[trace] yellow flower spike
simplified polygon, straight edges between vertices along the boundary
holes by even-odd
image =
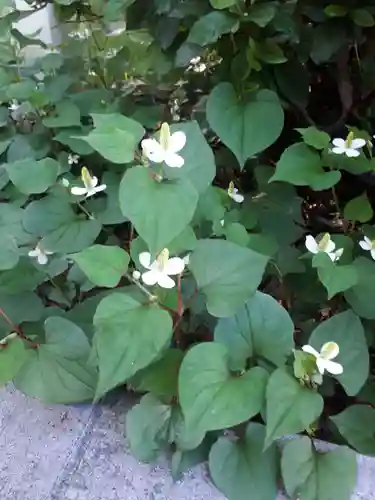
[[[331,238],[329,233],[325,233],[322,237],[318,244],[318,246],[319,250],[324,252],[326,249],[329,242]]]
[[[354,138],[354,134],[351,130],[348,135],[345,142],[346,146],[346,147],[350,148],[353,140]]]
[[[164,248],[159,254],[156,259],[161,269],[165,269],[164,268],[169,259],[169,250],[166,248]]]
[[[235,190],[233,181],[232,180],[229,184],[228,188],[228,192],[229,196],[233,195],[235,191],[233,190]]]
[[[160,144],[164,150],[168,150],[171,135],[170,132],[170,128],[168,123],[164,122],[161,126],[160,133],[160,139],[159,137]]]
[[[93,179],[90,174],[87,168],[86,167],[82,167],[81,172],[81,178],[86,188],[91,188],[93,183]]]

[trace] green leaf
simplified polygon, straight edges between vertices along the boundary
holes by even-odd
[[[99,221],[92,219],[88,220],[85,215],[75,213],[70,205],[64,200],[54,196],[48,196],[42,199],[32,202],[26,208],[23,219],[24,226],[27,231],[37,236],[42,237],[41,246],[49,251],[65,253],[69,253],[78,252],[93,244],[101,230],[101,225]]]
[[[337,4],[331,4],[324,8],[324,10],[325,14],[329,17],[345,17],[348,12],[348,11],[347,7]]]
[[[178,394],[177,386],[179,369],[184,355],[182,351],[174,348],[169,348],[164,354],[162,358],[136,373],[134,377],[130,380],[130,384],[137,392],[150,392],[156,396],[169,398],[176,397]]]
[[[33,265],[28,257],[21,257],[16,266],[11,269],[0,272],[0,293],[9,294],[16,294],[22,292],[33,290],[41,283],[45,280],[45,274],[33,266]]]
[[[151,394],[144,395],[139,404],[135,405],[126,415],[126,436],[129,441],[130,447],[132,452],[138,460],[146,462],[151,462],[155,460],[160,452],[165,448],[168,441],[169,427],[172,414],[172,406],[163,403]]]
[[[4,239],[2,239],[0,250],[0,271],[10,269],[17,265],[19,258],[19,253],[17,244],[13,236],[9,235],[4,235]]]
[[[363,405],[353,405],[338,414],[329,418],[334,422],[340,433],[350,445],[357,450],[360,454],[368,456],[375,456],[375,410],[369,406]]]
[[[247,299],[253,295],[261,282],[264,270],[268,260],[268,256],[259,254],[247,248],[241,247],[228,241],[220,240],[199,240],[195,249],[191,255],[190,262],[190,268],[197,282],[199,289],[206,295],[208,312],[214,316],[221,317],[229,316],[235,313]]]
[[[355,24],[356,24],[361,27],[371,27],[375,25],[375,20],[373,16],[367,9],[363,8],[358,8],[351,12],[350,14]]]
[[[349,310],[338,314],[318,325],[312,333],[309,340],[309,344],[319,351],[324,343],[329,342],[336,342],[339,346],[340,350],[339,354],[335,360],[343,366],[343,374],[335,376],[349,396],[355,396],[366,382],[369,374],[369,355],[364,330],[360,320],[351,310]]]
[[[185,162],[181,169],[165,167],[165,175],[170,179],[186,179],[190,181],[199,194],[204,193],[211,184],[216,174],[216,167],[213,152],[202,133],[198,123],[194,121],[176,124],[171,126],[171,133],[178,131],[184,132],[186,136],[186,144],[180,153]]]
[[[276,447],[273,446],[264,451],[265,427],[257,423],[250,423],[247,427],[244,438],[234,442],[229,437],[222,437],[212,446],[209,457],[209,466],[212,479],[220,491],[230,500],[247,500],[251,498],[258,500],[274,500],[277,496],[278,489],[277,484],[278,468]]]
[[[218,9],[223,9],[231,7],[235,5],[236,4],[236,0],[210,0],[210,2],[213,8]]]
[[[121,248],[113,246],[93,245],[76,254],[70,256],[78,265],[87,276],[92,283],[98,286],[112,288],[117,286],[120,280],[127,270],[130,259],[129,255]]]
[[[270,377],[268,382],[266,394],[267,408],[267,423],[266,446],[269,446],[273,441],[286,435],[300,432],[305,430],[318,419],[322,412],[324,403],[322,396],[313,390],[303,387],[297,380],[280,368],[274,371]]]
[[[171,474],[174,481],[177,481],[183,478],[184,473],[187,472],[197,465],[207,461],[208,456],[211,444],[210,439],[205,439],[198,447],[193,450],[188,450],[184,451],[180,450],[177,450],[173,453],[171,461]]]
[[[270,5],[263,3],[258,3],[251,5],[247,12],[247,18],[259,26],[263,28],[272,21],[276,13],[276,9],[274,5]]]
[[[54,403],[69,404],[93,399],[96,380],[96,372],[88,366],[87,362],[90,346],[84,332],[73,323],[63,318],[55,316],[47,318],[44,324],[45,330],[45,342],[35,349],[27,350],[28,359],[15,377],[14,382],[16,387],[30,397],[36,397],[47,403]]]
[[[214,340],[225,345],[229,352],[231,364],[234,369],[243,369],[248,358],[255,356],[262,356],[279,366],[284,364],[287,356],[291,354],[294,347],[294,325],[287,311],[272,297],[257,291],[253,297],[245,303],[243,307],[237,311],[235,315],[227,318],[221,318],[218,322],[214,334]]]
[[[212,91],[207,102],[207,118],[211,127],[223,142],[235,155],[241,167],[243,167],[247,159],[259,153],[274,143],[281,133],[284,125],[284,113],[277,96],[274,92],[264,89],[254,94],[252,99],[240,101],[236,93],[234,87],[229,83],[224,82],[217,85]]]
[[[138,144],[144,134],[144,129],[139,123],[125,116],[118,114],[107,114],[103,115],[97,114],[92,114],[94,122],[95,128],[88,136],[77,138],[87,141],[89,145],[97,151],[106,159],[114,163],[124,164],[130,162],[134,159],[134,154]]]
[[[348,220],[357,221],[364,223],[372,219],[373,215],[372,207],[368,199],[366,192],[363,193],[363,194],[350,200],[346,205],[344,209],[344,218]]]
[[[238,30],[238,21],[229,15],[222,12],[213,11],[198,19],[193,25],[186,42],[204,46],[215,42],[224,34]]]
[[[272,40],[265,40],[260,42],[257,42],[256,47],[256,51],[255,51],[257,58],[266,63],[271,64],[284,64],[287,60],[281,47],[277,43]]]
[[[181,407],[186,421],[187,429],[200,429],[204,431],[222,429],[236,425],[249,419],[261,411],[264,403],[264,394],[268,376],[267,372],[262,368],[256,367],[238,376],[231,373],[228,365],[229,357],[226,347],[220,344],[212,343],[203,343],[192,348],[186,355],[181,365],[179,377],[179,394]]]
[[[336,184],[341,179],[341,173],[338,171],[324,172],[322,162],[319,154],[311,149],[303,143],[296,143],[286,149],[277,163],[276,170],[269,182],[282,181],[299,186],[308,186],[317,191],[327,189]]]
[[[13,379],[23,365],[27,358],[27,354],[25,348],[24,342],[19,338],[10,339],[6,344],[0,344],[0,386],[4,385]]]
[[[0,293],[0,303],[2,309],[10,320],[15,324],[21,324],[26,321],[31,322],[35,322],[41,319],[44,309],[42,301],[35,293],[27,291],[28,292],[21,292],[14,295],[10,295],[5,293]],[[1,315],[0,320],[0,338],[6,335],[12,331],[12,328],[6,320]],[[20,303],[23,306],[20,308]]]
[[[319,279],[327,290],[328,294],[328,300],[338,293],[343,292],[358,284],[359,277],[356,268],[352,265],[339,265],[332,262],[328,255],[323,253],[315,255],[313,261],[313,266],[317,268]]]
[[[307,107],[309,101],[310,91],[310,76],[308,71],[304,65],[296,58],[291,58],[284,64],[276,66],[274,70],[277,84],[280,89],[282,94],[292,103],[303,109]]]
[[[64,101],[57,104],[54,116],[50,116],[43,119],[43,123],[45,127],[50,128],[76,127],[81,127],[80,114],[80,110],[73,102],[69,101]]]
[[[123,213],[132,223],[141,237],[147,244],[152,254],[156,254],[166,247],[175,237],[179,235],[192,219],[198,200],[198,195],[195,189],[187,179],[171,181],[158,182],[151,178],[149,171],[143,167],[135,167],[126,171],[120,185],[120,206]]]
[[[94,152],[94,149],[85,141],[80,138],[81,136],[85,137],[86,133],[76,128],[68,128],[70,129],[61,130],[58,134],[54,136],[53,140],[61,143],[68,146],[73,152],[79,155],[88,155]]]
[[[148,306],[138,302],[126,294],[113,293],[101,301],[96,311],[94,318],[95,333],[94,342],[99,362],[99,379],[96,396],[100,397],[111,389],[129,379],[139,370],[144,368],[156,360],[169,343],[172,335],[172,321],[170,315],[165,311],[152,304]]]
[[[51,158],[45,158],[45,159],[37,161],[31,159],[27,160],[20,160],[6,165],[6,170],[11,181],[21,193],[28,194],[36,194],[45,192],[50,187],[55,184],[59,169],[59,163],[55,160]]]
[[[331,140],[329,134],[323,131],[318,130],[315,126],[311,126],[307,128],[300,128],[296,130],[301,133],[303,140],[307,145],[319,150],[324,149],[328,147]]]
[[[352,491],[356,483],[357,470],[355,453],[344,446],[327,453],[320,453],[316,451],[308,437],[301,437],[288,442],[283,449],[281,465],[283,478],[286,491],[291,498],[298,498],[302,500],[350,500]]]
[[[345,298],[353,309],[355,313],[364,318],[369,319],[375,319],[375,311],[373,298],[375,293],[375,263],[369,259],[364,257],[358,257],[353,263],[353,265],[357,271],[359,277],[357,285],[345,292]]]

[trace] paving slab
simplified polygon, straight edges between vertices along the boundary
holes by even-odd
[[[155,464],[143,464],[134,459],[124,436],[124,420],[126,413],[136,400],[122,392],[112,394],[104,405],[47,406],[24,396],[11,388],[0,391],[0,499],[15,500],[226,500],[211,483],[206,466],[198,466],[184,476],[182,480],[175,483],[171,479],[167,458],[161,458]],[[351,500],[375,500],[375,459],[358,456],[359,471],[357,488]],[[284,496],[280,494],[278,500],[285,500]]]

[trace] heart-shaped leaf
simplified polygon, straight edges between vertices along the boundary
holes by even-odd
[[[243,369],[246,360],[253,356],[263,356],[277,365],[284,364],[287,356],[291,354],[294,347],[294,325],[288,313],[272,296],[256,292],[235,315],[227,318],[222,318],[218,321],[215,331],[215,340],[227,346],[232,364],[237,369]]]
[[[99,379],[96,394],[98,398],[119,384],[124,382],[131,377],[138,371],[153,362],[167,346],[172,334],[172,321],[169,314],[155,305],[146,306],[126,294],[114,293],[101,301],[96,311],[94,318],[95,333],[94,340],[94,345],[97,353],[99,366]]]
[[[334,422],[340,433],[353,448],[363,455],[370,456],[375,456],[375,412],[374,408],[364,405],[354,405],[350,406],[340,413],[329,418]]]
[[[283,449],[281,466],[285,488],[290,498],[299,498],[303,500],[350,500],[352,491],[356,483],[357,467],[355,452],[345,447],[341,447],[328,453],[320,453],[316,451],[309,437],[301,437],[288,442]]]
[[[186,179],[158,182],[151,177],[149,170],[143,167],[134,167],[126,171],[120,185],[120,206],[123,213],[134,225],[135,229],[147,244],[151,253],[155,255],[168,245],[175,237],[179,235],[192,219],[198,200],[197,192],[190,182]]]
[[[332,317],[320,324],[312,333],[309,340],[309,344],[319,351],[324,343],[333,341],[338,344],[340,351],[338,357],[334,359],[343,366],[343,374],[335,376],[349,396],[355,396],[366,382],[369,374],[369,357],[366,339],[364,330],[360,320],[351,310],[349,310]]]
[[[257,423],[250,423],[247,427],[244,438],[235,442],[227,437],[222,437],[212,446],[209,457],[209,467],[214,483],[226,496],[230,500],[247,500],[251,498],[258,500],[274,500],[277,496],[277,483],[278,467],[276,446],[271,446],[264,452],[265,427]]]
[[[262,279],[263,273],[269,257],[240,246],[228,241],[220,240],[199,240],[190,258],[190,268],[197,282],[199,288],[207,297],[207,309],[213,316],[222,317],[233,315],[245,301],[254,294]]]
[[[180,402],[186,422],[187,428],[200,429],[206,431],[231,427],[245,421],[258,413],[264,404],[264,395],[268,374],[263,368],[257,367],[237,376],[231,373],[228,366],[229,360],[228,351],[224,345],[213,343],[203,343],[192,348],[186,355],[181,366],[179,376],[179,392]]]
[[[11,181],[21,193],[28,194],[38,194],[44,192],[55,183],[59,170],[59,163],[55,160],[51,158],[47,158],[37,161],[32,159],[22,160],[7,164],[6,167],[7,172]]]
[[[243,167],[247,159],[262,151],[274,143],[281,133],[284,125],[284,113],[277,96],[274,92],[264,89],[256,93],[251,99],[243,100],[239,99],[233,86],[229,83],[224,82],[217,85],[212,91],[207,102],[207,118],[211,127],[223,142],[235,155],[241,167]]]
[[[266,446],[268,446],[275,440],[283,436],[303,431],[309,427],[320,415],[323,409],[323,400],[322,396],[313,390],[303,387],[297,380],[280,368],[274,371],[269,379],[266,393],[267,407],[266,411],[267,415],[267,423]]]

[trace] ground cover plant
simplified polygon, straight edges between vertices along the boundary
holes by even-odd
[[[140,400],[123,420],[134,456],[144,461],[154,461],[160,453],[170,452],[173,477],[178,478],[190,467],[206,460],[214,484],[231,500],[274,500],[280,487],[294,500],[348,500],[356,479],[356,452],[375,456],[375,392],[373,350],[375,343],[375,264],[374,187],[375,7],[367,0],[330,3],[324,0],[127,0],[91,1],[53,0],[63,41],[31,61],[29,53],[46,48],[37,35],[25,37],[13,23],[30,15],[4,0],[0,2],[0,381],[48,403],[99,401],[116,386],[140,394]],[[340,445],[327,453],[318,452],[315,437]],[[28,2],[33,10],[44,8],[47,2]]]

